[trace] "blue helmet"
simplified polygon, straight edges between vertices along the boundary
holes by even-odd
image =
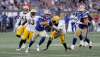
[[[88,14],[86,13],[82,13],[84,14],[81,14],[78,16],[79,18],[80,19],[88,17]]]

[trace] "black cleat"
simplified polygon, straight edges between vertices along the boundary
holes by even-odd
[[[68,49],[65,49],[66,53]]]
[[[71,50],[71,48],[69,47],[66,49]]]
[[[49,50],[46,48],[44,49],[42,50],[44,51]]]
[[[82,45],[79,45],[79,47],[82,47]]]
[[[68,48],[64,50],[66,51],[71,50],[71,48],[67,47]]]
[[[89,49],[92,49],[92,46],[89,46]]]

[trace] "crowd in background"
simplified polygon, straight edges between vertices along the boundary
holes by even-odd
[[[60,15],[60,13],[64,13],[62,12],[67,13],[69,14],[73,12],[77,9],[78,5],[82,4],[86,5],[87,9],[91,11],[91,13],[94,13],[92,14],[91,14],[93,18],[95,24],[94,25],[94,30],[92,31],[97,31],[98,29],[99,26],[100,28],[100,1],[98,0],[0,0],[0,31],[6,31],[6,29],[13,29],[14,27],[15,21],[16,23],[16,19],[18,19],[19,13],[22,9],[22,6],[27,5],[31,8],[30,9],[35,7],[38,11],[38,13],[36,14],[41,15],[43,14],[43,9],[50,9],[50,11],[54,14]]]

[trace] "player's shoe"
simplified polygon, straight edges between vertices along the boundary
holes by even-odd
[[[89,49],[92,49],[93,45],[91,41],[89,44]]]
[[[69,47],[67,47],[67,50],[71,50],[71,48]]]
[[[89,49],[92,49],[93,46],[89,46]]]
[[[42,50],[44,51],[49,50],[47,49],[49,48],[45,48],[45,49]]]
[[[75,45],[71,45],[70,49],[73,50],[75,49]]]
[[[84,46],[87,47],[89,44],[86,42],[84,42]]]
[[[28,53],[29,52],[29,48],[28,47],[25,51],[25,53]]]
[[[26,46],[26,44],[23,44],[21,48],[24,49]]]
[[[80,47],[82,47],[81,43],[79,46]]]
[[[21,49],[22,48],[17,48],[16,51],[20,51]]]
[[[40,49],[39,44],[38,46],[37,44],[36,49],[39,53]]]
[[[84,41],[82,39],[80,42],[79,48],[80,47],[84,46]]]

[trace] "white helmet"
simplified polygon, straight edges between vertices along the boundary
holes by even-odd
[[[37,12],[37,10],[36,9],[32,9],[31,12]]]

